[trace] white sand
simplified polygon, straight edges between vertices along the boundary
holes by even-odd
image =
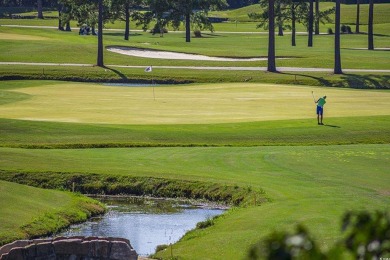
[[[149,50],[133,48],[121,47],[110,47],[106,50],[113,52],[122,54],[132,56],[147,58],[165,59],[180,60],[192,60],[215,61],[256,61],[267,60],[267,58],[231,58],[213,57],[201,55],[190,54],[174,52]]]

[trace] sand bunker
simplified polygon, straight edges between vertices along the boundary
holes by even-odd
[[[267,58],[233,58],[213,57],[201,55],[190,54],[174,52],[164,51],[160,51],[144,49],[131,48],[123,47],[108,47],[107,50],[113,52],[122,54],[132,56],[147,58],[163,59],[180,60],[191,60],[214,61],[258,61],[267,60]]]

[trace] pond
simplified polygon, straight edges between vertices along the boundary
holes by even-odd
[[[106,204],[108,208],[108,212],[102,216],[93,218],[86,222],[78,225],[73,225],[68,230],[55,235],[60,236],[91,236],[120,237],[129,239],[131,244],[138,254],[144,256],[154,253],[157,245],[176,243],[187,231],[195,228],[197,223],[208,219],[223,213],[226,209],[222,208],[212,207],[208,205],[195,205],[184,201],[155,199],[148,199],[136,197],[106,197],[102,198],[95,198]]]

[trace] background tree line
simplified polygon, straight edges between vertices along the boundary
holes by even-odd
[[[20,7],[25,6],[29,7],[36,6],[37,4],[37,0],[0,0],[0,5],[2,6],[15,7]],[[227,5],[228,3],[229,8],[234,9],[239,8],[250,5],[255,4],[259,2],[259,0],[227,0]],[[42,2],[43,6],[48,7],[53,7],[57,4],[56,2],[58,1],[46,0],[42,0]]]

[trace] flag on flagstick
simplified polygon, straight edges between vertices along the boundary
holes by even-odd
[[[149,66],[145,68],[145,72],[152,72],[152,66]]]

